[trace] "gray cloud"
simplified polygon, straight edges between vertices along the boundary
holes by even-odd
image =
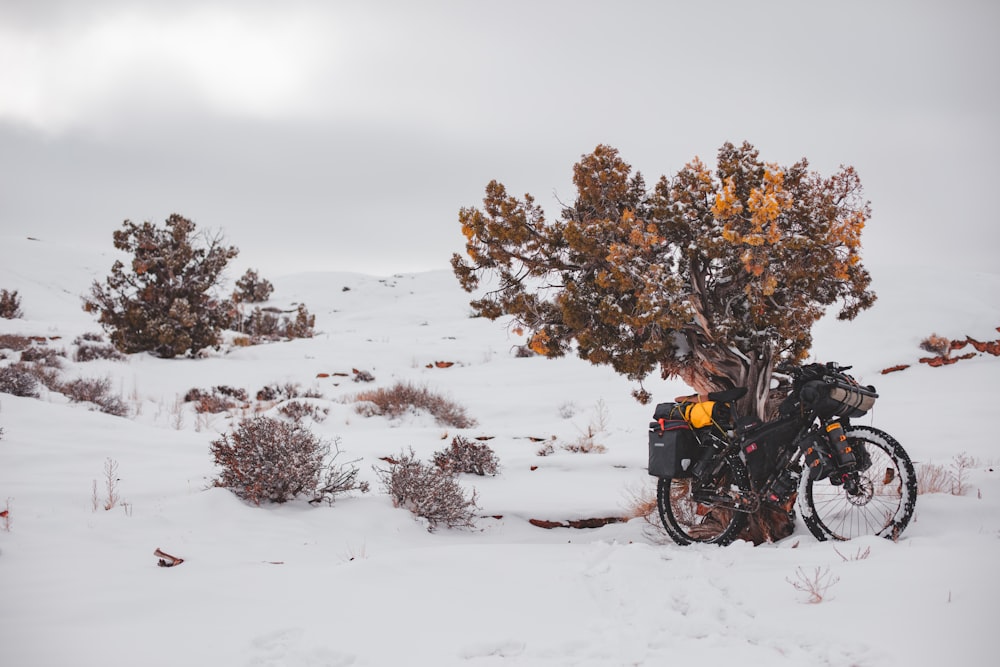
[[[0,3],[0,27],[22,51],[0,45],[0,73],[21,62],[38,80],[0,74],[0,224],[2,232],[110,244],[110,234],[124,218],[160,220],[176,211],[209,228],[222,229],[243,251],[241,261],[277,271],[326,268],[386,273],[445,266],[450,253],[462,247],[456,217],[459,207],[479,204],[485,184],[495,177],[517,194],[531,191],[553,217],[560,199],[571,200],[571,164],[599,143],[610,143],[651,182],[698,155],[710,162],[721,142],[750,140],[767,160],[786,164],[805,156],[823,174],[849,163],[858,168],[876,213],[864,235],[868,258],[932,260],[943,253],[993,271],[999,267],[992,249],[1000,245],[995,216],[980,207],[976,193],[990,192],[999,175],[997,64],[1000,47],[990,33],[1000,12],[989,3],[843,3],[819,7],[796,2],[716,2],[681,8],[671,3],[511,2],[492,5],[460,2],[272,3]],[[197,38],[183,57],[171,52],[178,34]],[[148,43],[121,32],[132,26],[148,32]]]

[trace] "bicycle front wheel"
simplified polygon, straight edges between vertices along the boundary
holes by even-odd
[[[799,503],[805,525],[818,540],[848,540],[869,534],[897,540],[913,516],[917,494],[916,474],[908,454],[892,436],[875,428],[851,426],[845,433],[852,448],[856,451],[863,448],[871,462],[865,469],[849,473],[842,483],[832,484],[829,479],[814,481],[807,475],[803,475],[800,485]]]

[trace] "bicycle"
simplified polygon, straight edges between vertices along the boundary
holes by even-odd
[[[909,455],[891,435],[874,427],[852,425],[850,420],[867,414],[878,395],[873,387],[862,387],[846,372],[850,367],[830,363],[778,369],[792,378],[792,390],[779,408],[778,417],[765,423],[735,414],[735,402],[748,392],[745,387],[710,393],[705,403],[662,403],[657,406],[649,437],[649,473],[657,478],[657,507],[666,532],[678,544],[707,543],[725,545],[738,538],[751,515],[766,504],[792,513],[796,499],[805,525],[817,540],[847,540],[869,534],[897,540],[913,516],[917,494],[916,475]],[[692,412],[711,413],[708,424],[690,419]]]

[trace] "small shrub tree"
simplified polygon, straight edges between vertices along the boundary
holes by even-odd
[[[231,490],[238,496],[257,505],[263,502],[283,503],[300,496],[308,496],[311,501],[325,500],[331,503],[334,495],[361,487],[355,484],[356,472],[326,462],[331,446],[300,426],[268,417],[257,417],[242,420],[233,433],[224,435],[210,444],[215,462],[222,470],[215,484]]]
[[[36,398],[39,396],[38,389],[38,380],[29,364],[19,362],[0,368],[0,393],[8,393],[15,396]]]
[[[255,269],[248,269],[240,279],[235,283],[236,289],[233,294],[233,301],[240,303],[258,303],[267,301],[273,291],[273,285],[267,280],[260,277]]]
[[[0,318],[11,319],[17,319],[23,316],[20,306],[20,300],[17,291],[10,292],[6,289],[0,289]]]
[[[375,468],[383,488],[392,498],[394,506],[406,508],[415,515],[428,521],[428,531],[434,531],[440,524],[449,528],[460,527],[474,528],[478,506],[475,490],[470,496],[466,496],[454,474],[417,460],[412,449],[408,453],[404,453],[389,462],[389,468]]]
[[[235,328],[248,336],[253,344],[257,344],[263,341],[273,341],[281,339],[310,338],[314,335],[315,316],[310,314],[305,304],[299,304],[296,309],[294,319],[284,315],[279,315],[280,311],[276,309],[255,307],[248,316],[236,322]]]
[[[296,310],[296,314],[294,320],[287,317],[283,318],[283,333],[285,337],[290,339],[301,338],[311,338],[314,334],[315,316],[310,314],[304,304],[299,304]]]
[[[221,236],[195,235],[195,223],[175,213],[166,220],[165,228],[158,228],[148,221],[139,226],[126,219],[122,228],[114,233],[114,248],[133,254],[129,268],[117,260],[104,284],[95,281],[84,301],[84,310],[99,314],[99,321],[117,348],[126,353],[151,352],[163,358],[170,358],[187,353],[193,355],[203,348],[218,345],[220,332],[232,318],[232,304],[213,295],[228,261],[238,254],[237,248],[223,245]]]
[[[496,475],[499,470],[499,461],[494,451],[487,445],[473,442],[460,435],[453,438],[449,448],[435,452],[433,461],[436,466],[444,471],[456,473],[468,473],[481,476]]]

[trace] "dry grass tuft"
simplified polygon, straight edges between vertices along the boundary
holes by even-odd
[[[358,413],[368,417],[377,416],[398,417],[408,412],[423,410],[431,414],[439,424],[456,428],[472,428],[477,422],[466,414],[465,408],[439,394],[433,392],[426,387],[418,387],[409,383],[399,382],[388,388],[380,388],[356,394],[353,400],[358,404],[356,408]]]
[[[917,469],[917,478],[918,494],[937,493],[944,493],[961,496],[966,494],[969,489],[968,479],[969,471],[979,466],[979,461],[964,452],[954,456],[951,464],[947,466],[939,464],[918,464]]]
[[[829,588],[839,582],[839,578],[831,575],[828,567],[824,569],[816,567],[812,574],[807,574],[800,566],[796,571],[796,579],[785,578],[796,590],[807,594],[807,602],[811,604],[817,604],[823,601]]]
[[[597,441],[598,436],[606,432],[609,418],[607,406],[603,400],[599,400],[596,405],[594,416],[586,428],[581,430],[580,435],[573,441],[563,445],[562,449],[576,453],[606,453],[606,447]]]

